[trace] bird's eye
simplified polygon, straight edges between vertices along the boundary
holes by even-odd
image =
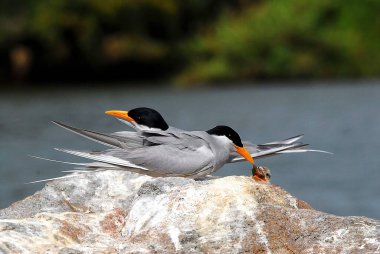
[[[269,180],[271,177],[271,175],[267,173],[266,176]]]

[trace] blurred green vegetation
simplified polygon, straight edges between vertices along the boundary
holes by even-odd
[[[241,11],[222,14],[211,30],[197,36],[186,45],[189,62],[189,65],[177,79],[182,82],[198,82],[214,80],[265,78],[331,78],[376,76],[380,74],[380,1],[370,0],[358,1],[350,0],[338,1],[324,0],[312,1],[295,0],[291,1],[264,1],[258,4],[248,4]]]
[[[18,0],[0,0],[0,80],[35,82],[52,81],[69,82],[86,81],[171,80],[180,84],[186,84],[240,80],[299,78],[343,78],[380,76],[380,0],[324,0],[258,1],[206,0],[202,1],[186,0],[45,0],[24,1]]]

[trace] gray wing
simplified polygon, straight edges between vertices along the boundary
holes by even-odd
[[[51,121],[55,124],[63,128],[81,136],[86,138],[113,148],[128,148],[139,147],[143,146],[144,138],[140,133],[134,132],[123,132],[123,135],[110,134],[106,134],[92,131],[83,129],[76,128],[56,121]]]
[[[155,172],[162,174],[166,174],[183,175],[183,176],[197,174],[200,172],[205,171],[212,168],[214,164],[212,152],[206,146],[202,146],[195,149],[194,147],[187,147],[183,144],[179,146],[166,144],[165,145],[161,145],[146,147],[127,152],[125,150],[115,149],[109,152],[109,155],[128,161],[134,164]]]
[[[155,172],[160,174],[173,175],[180,175],[184,176],[196,174],[213,168],[215,163],[213,153],[206,142],[195,134],[181,134],[180,137],[166,133],[164,136],[159,133],[150,133],[150,136],[146,138],[149,145],[139,148],[110,149],[102,152],[87,152],[64,149],[57,149],[57,150],[93,160],[119,166],[126,167],[137,168],[151,172]]]
[[[285,144],[283,145],[288,144],[292,144],[304,137],[303,133],[302,135],[298,135],[284,140],[279,141],[275,141],[263,144],[264,145],[272,145],[272,144],[274,145]],[[245,142],[249,143],[251,142],[247,141]]]
[[[131,131],[124,131],[116,132],[109,134],[102,133],[78,128],[73,127],[56,121],[51,121],[55,124],[63,128],[81,136],[86,138],[113,148],[137,148],[151,145],[151,143],[160,144],[164,143],[175,144],[179,144],[178,140],[182,138],[188,138],[192,134],[186,134],[192,132],[186,132],[177,128],[171,127],[166,131],[156,130],[152,129]],[[120,120],[127,123],[127,121],[118,119]]]
[[[75,128],[56,121],[51,122],[61,127],[74,133],[94,141],[111,147],[122,147],[117,139],[110,136],[104,134],[82,129]]]
[[[197,151],[193,151],[186,149],[180,149],[167,145],[161,145],[127,151],[126,149],[111,149],[100,152],[79,151],[66,149],[56,149],[56,150],[99,162],[106,163],[124,168],[125,170],[135,172],[134,170],[129,170],[129,168],[135,169],[139,169],[139,173],[150,175],[153,174],[165,176],[189,176],[194,175],[212,168],[214,164],[212,155],[204,151],[205,149],[201,148]]]

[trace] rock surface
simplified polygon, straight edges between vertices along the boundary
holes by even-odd
[[[49,182],[41,191],[0,211],[0,253],[199,253],[380,253],[380,222],[362,217],[339,217],[314,210],[306,203],[297,199],[279,187],[255,182],[250,177],[234,176],[219,178],[212,178],[200,181],[182,178],[156,178],[118,171],[106,171],[77,176],[63,180]]]

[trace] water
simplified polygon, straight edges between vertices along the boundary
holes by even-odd
[[[361,215],[380,219],[380,113],[380,82],[353,82],[345,84],[331,84],[283,86],[238,86],[223,89],[183,90],[163,88],[122,89],[113,87],[101,89],[64,90],[0,94],[0,208],[6,207],[13,202],[25,197],[42,188],[43,184],[24,185],[25,182],[63,175],[60,171],[70,169],[70,166],[29,158],[28,154],[51,158],[75,161],[83,160],[54,151],[54,147],[81,149],[102,149],[103,147],[66,131],[50,123],[49,120],[56,120],[76,126],[104,132],[122,130],[126,127],[103,112],[109,109],[129,109],[140,106],[146,106],[158,109],[171,124],[180,128],[196,130],[208,129],[218,124],[229,125],[238,131],[243,139],[261,143],[290,137],[299,134],[305,134],[304,142],[311,144],[313,148],[331,151],[334,156],[314,153],[285,155],[258,160],[258,164],[269,166],[272,172],[272,182],[281,186],[294,195],[308,202],[317,209],[339,215]],[[248,163],[229,164],[216,173],[219,175],[249,175],[250,167]]]

